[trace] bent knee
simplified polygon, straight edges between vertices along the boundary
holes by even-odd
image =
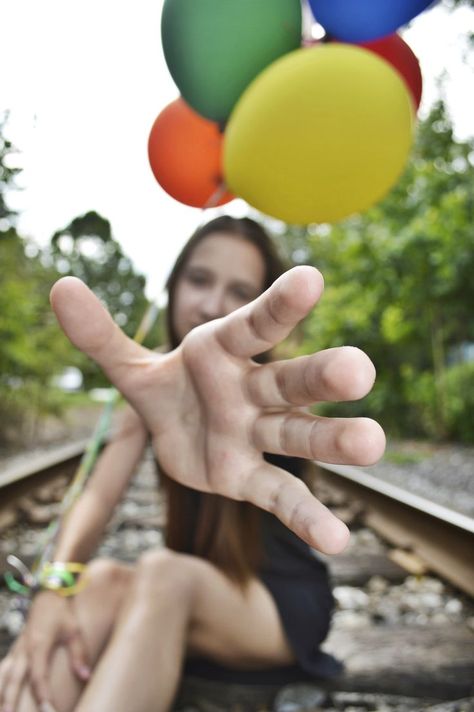
[[[195,557],[179,553],[166,548],[148,550],[138,560],[136,571],[136,579],[139,591],[146,596],[157,597],[162,601],[167,598],[177,603],[190,602],[193,595],[196,578],[196,570],[200,561]]]
[[[129,588],[133,574],[133,569],[130,567],[113,559],[103,558],[99,558],[93,560],[87,567],[85,574],[87,581],[87,588],[90,590],[101,589],[99,590],[107,589],[107,591],[122,594]]]
[[[137,563],[137,569],[140,571],[153,573],[159,570],[162,571],[164,568],[173,566],[173,563],[178,560],[181,554],[165,547],[156,547],[146,551],[139,556]]]

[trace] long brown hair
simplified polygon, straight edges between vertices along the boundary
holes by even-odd
[[[161,471],[160,475],[167,497],[167,517],[166,544],[171,549],[196,555],[209,560],[233,580],[244,586],[256,571],[262,556],[259,527],[260,521],[259,512],[255,506],[246,502],[238,502],[219,496],[195,491],[176,482]],[[166,321],[170,346],[174,348],[180,344],[173,323],[176,288],[183,270],[196,246],[206,237],[215,233],[225,233],[237,236],[250,242],[258,248],[265,266],[264,291],[285,271],[285,266],[268,234],[260,224],[249,218],[235,218],[228,216],[220,216],[198,228],[183,248],[167,280],[168,302]],[[263,355],[259,360],[267,360],[269,355]]]

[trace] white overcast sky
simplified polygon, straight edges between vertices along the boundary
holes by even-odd
[[[178,251],[195,226],[204,219],[201,211],[180,205],[161,190],[150,172],[146,149],[149,130],[159,111],[179,94],[168,73],[161,50],[160,33],[161,0],[26,0],[0,0],[2,20],[0,94],[0,109],[10,109],[10,120],[7,135],[22,152],[17,164],[23,168],[19,182],[23,189],[11,197],[10,204],[20,211],[19,232],[45,245],[53,232],[88,210],[95,210],[111,221],[114,235],[140,271],[147,276],[149,297],[158,294]],[[473,67],[462,63],[463,46],[460,35],[474,29],[474,11],[464,8],[451,14],[436,6],[415,20],[404,36],[420,59],[425,87],[423,113],[437,96],[436,79],[445,69],[449,74],[445,91],[459,138],[474,134]],[[225,209],[240,216],[248,209],[242,201],[235,201]]]

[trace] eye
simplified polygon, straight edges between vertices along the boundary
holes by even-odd
[[[204,286],[210,283],[210,278],[208,274],[200,270],[188,270],[185,275],[186,280],[190,283],[195,286]]]
[[[232,290],[235,297],[239,300],[245,302],[249,302],[256,298],[257,294],[256,290],[249,286],[243,285],[235,285]]]

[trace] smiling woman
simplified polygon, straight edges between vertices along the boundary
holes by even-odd
[[[257,297],[261,291],[263,280],[263,265],[258,259],[258,250],[249,243],[243,242],[240,238],[220,233],[211,235],[197,247],[188,262],[176,294],[173,317],[177,335],[180,340],[194,327],[230,312]],[[228,253],[233,254],[234,259],[229,263]]]
[[[68,600],[46,590],[36,596],[24,631],[0,667],[0,705],[5,709],[33,712],[40,702],[51,701],[58,712],[112,709],[116,712],[164,711],[170,709],[184,664],[208,663],[216,675],[236,675],[239,671],[293,666],[302,677],[335,675],[339,664],[318,648],[328,632],[333,601],[325,565],[309,547],[334,554],[346,546],[348,529],[315,498],[304,483],[300,456],[341,463],[370,464],[382,454],[385,439],[379,425],[365,418],[329,419],[312,417],[304,408],[316,401],[360,398],[371,389],[375,371],[369,359],[357,349],[339,348],[283,362],[268,362],[268,353],[309,312],[322,294],[323,280],[317,269],[300,267],[285,273],[267,234],[255,221],[222,217],[198,229],[181,253],[168,281],[169,300],[168,317],[171,352],[153,353],[126,338],[90,291],[79,280],[64,277],[52,290],[52,304],[60,323],[73,343],[96,361],[133,406],[101,456],[86,489],[71,512],[57,544],[55,559],[60,562],[88,562],[133,474],[150,437],[167,498],[166,548],[149,551],[133,566],[98,559],[89,564],[87,588]]]
[[[166,283],[169,296],[169,308],[167,314],[167,325],[171,346],[176,347],[192,327],[224,315],[251,301],[271,285],[285,269],[272,242],[262,227],[251,219],[220,216],[197,229],[178,257]]]

